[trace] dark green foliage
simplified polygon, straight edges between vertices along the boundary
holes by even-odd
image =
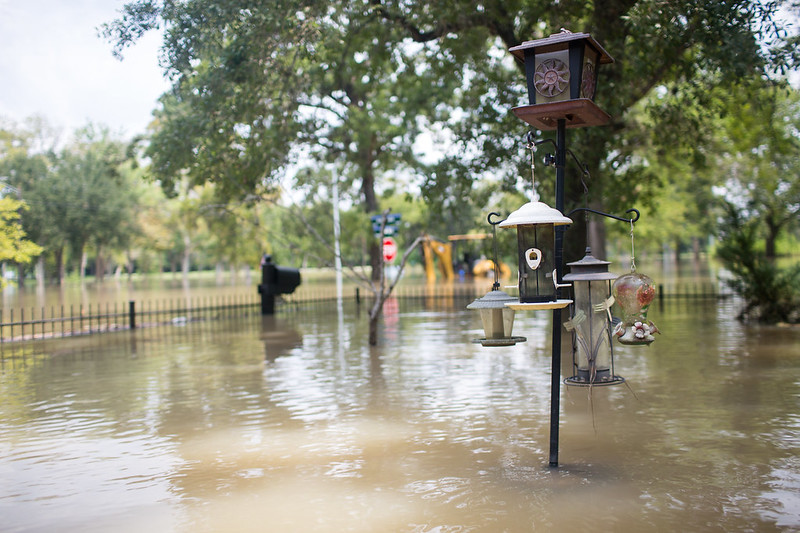
[[[585,205],[616,213],[641,204],[658,205],[658,192],[691,189],[673,186],[659,159],[643,153],[642,144],[687,158],[694,169],[705,164],[710,118],[719,113],[714,91],[730,91],[732,80],[768,77],[781,68],[796,65],[796,53],[784,45],[794,41],[778,15],[787,2],[754,0],[721,1],[601,0],[493,0],[476,3],[470,0],[365,0],[359,1],[257,0],[131,0],[118,20],[104,26],[103,34],[121,51],[154,25],[165,30],[162,63],[174,83],[157,112],[147,152],[152,161],[151,173],[171,193],[176,182],[188,177],[192,185],[213,182],[226,198],[275,197],[275,182],[302,169],[311,177],[334,174],[348,198],[370,215],[380,211],[380,193],[388,187],[422,195],[431,207],[433,222],[454,232],[468,232],[469,211],[484,209],[490,201],[475,194],[475,184],[485,179],[513,190],[521,176],[529,198],[529,155],[523,144],[529,127],[511,115],[510,108],[526,103],[524,73],[506,49],[565,29],[590,32],[617,61],[601,70],[596,103],[614,118],[607,127],[570,129],[567,141],[593,176],[585,196],[578,169],[570,161],[566,178],[566,211]],[[554,169],[538,166],[537,189],[544,201],[553,202]],[[580,239],[567,239],[566,261],[580,258],[586,244]],[[592,246],[602,256],[604,234],[598,229]],[[582,218],[573,225],[574,234],[585,235]],[[373,266],[379,266],[378,247],[372,246]],[[701,202],[695,211],[707,211]]]
[[[739,319],[755,319],[762,323],[800,322],[800,263],[785,269],[778,268],[757,246],[759,231],[757,220],[745,218],[736,208],[729,204],[725,204],[726,215],[722,228],[722,240],[716,254],[734,277],[725,282],[745,300],[745,306],[739,315]]]

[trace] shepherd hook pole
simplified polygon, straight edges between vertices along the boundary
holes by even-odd
[[[561,309],[553,309],[552,338],[551,394],[550,439],[549,466],[558,467],[559,432],[561,365]],[[562,213],[564,212],[564,184],[566,161],[566,119],[559,119],[557,123],[556,170],[556,209]],[[554,282],[558,282],[561,278],[561,274],[563,258],[563,244],[564,226],[555,226],[555,265],[556,269]]]

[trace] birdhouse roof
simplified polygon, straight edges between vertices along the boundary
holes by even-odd
[[[578,40],[585,40],[599,53],[598,63],[603,64],[612,63],[615,61],[598,42],[587,33],[575,33],[564,31],[545,38],[523,42],[522,44],[508,49],[512,54],[520,60],[524,62],[525,51],[529,49],[538,49],[537,52],[542,53],[563,49],[563,43]]]

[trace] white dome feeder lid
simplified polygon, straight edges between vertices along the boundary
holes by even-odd
[[[564,215],[559,211],[542,202],[528,202],[515,211],[510,214],[507,219],[499,224],[500,227],[514,227],[522,225],[546,224],[561,225],[567,225],[572,224],[572,220]]]

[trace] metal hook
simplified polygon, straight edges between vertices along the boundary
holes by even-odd
[[[492,288],[492,290],[499,290],[500,286],[499,281],[499,273],[498,248],[496,234],[496,226],[503,221],[501,219],[496,222],[492,221],[493,216],[498,217],[502,216],[495,212],[490,212],[487,218],[488,223],[492,226],[494,255],[493,259],[494,281]]]
[[[503,216],[498,213],[494,212],[490,212],[488,216],[487,215],[487,220],[490,225],[495,226],[500,223],[504,221],[503,220],[499,220],[495,222],[492,219],[493,216],[498,217]]]
[[[634,212],[635,214],[635,218],[631,218],[629,222],[634,223],[638,221],[640,217],[640,213],[638,209],[632,208],[625,211],[626,215],[628,213]]]

